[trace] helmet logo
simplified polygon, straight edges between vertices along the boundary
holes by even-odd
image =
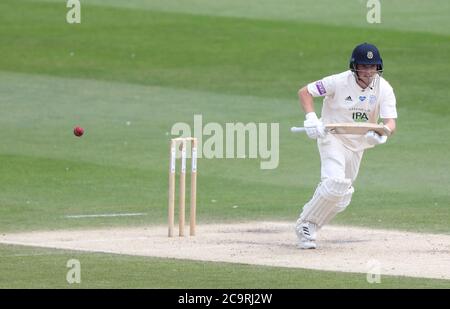
[[[372,51],[368,51],[367,53],[367,57],[368,59],[372,59],[373,57],[373,52]]]

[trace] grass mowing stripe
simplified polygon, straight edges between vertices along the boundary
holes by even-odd
[[[3,163],[0,168],[1,175],[10,175],[0,179],[2,194],[0,198],[0,223],[1,231],[39,230],[73,228],[158,224],[166,222],[167,186],[166,170],[146,170],[121,168],[78,162],[69,162],[61,160],[10,156],[0,156]],[[199,177],[201,185],[198,189],[198,223],[215,221],[228,222],[245,219],[250,220],[295,220],[302,205],[309,197],[314,185],[282,184],[274,185],[212,175]],[[448,233],[448,226],[446,221],[442,219],[448,216],[447,200],[449,196],[423,192],[418,195],[412,195],[408,192],[401,193],[394,190],[379,197],[378,191],[369,187],[356,193],[353,202],[347,211],[337,218],[336,223],[385,228]],[[140,212],[151,213],[150,216],[91,218],[71,221],[69,226],[64,216],[78,213],[91,214],[118,212]],[[70,166],[69,172],[65,169]]]
[[[358,28],[387,29],[396,29],[406,31],[439,33],[440,34],[450,34],[448,26],[448,13],[450,9],[448,1],[444,0],[433,0],[431,4],[418,0],[400,0],[383,2],[381,8],[382,16],[380,24],[368,24],[366,17],[369,11],[365,1],[341,0],[338,6],[334,0],[324,0],[320,1],[308,0],[297,1],[293,0],[248,0],[244,2],[237,0],[218,1],[202,0],[130,0],[126,1],[118,0],[83,0],[83,9],[88,10],[93,5],[142,10],[150,10],[175,13],[183,13],[223,17],[233,17],[257,19],[309,22],[324,24],[353,26]],[[60,2],[60,0],[30,0],[34,2]]]
[[[408,85],[408,91],[417,102],[407,102],[411,106],[423,110],[433,109],[435,113],[447,111],[449,107],[441,104],[439,111],[433,103],[446,96],[447,76],[442,73],[448,71],[449,62],[443,60],[448,58],[450,44],[447,36],[417,34],[397,31],[368,29],[357,31],[351,27],[336,27],[312,24],[225,18],[98,7],[92,7],[85,15],[84,22],[75,28],[64,23],[61,14],[64,8],[51,3],[5,2],[2,7],[8,27],[0,28],[0,52],[9,56],[0,61],[0,70],[41,73],[61,76],[94,78],[173,87],[205,90],[224,93],[231,93],[295,99],[296,91],[300,85],[334,71],[341,71],[348,67],[347,61],[352,48],[358,43],[369,39],[382,48],[385,61],[385,74],[394,86]],[[422,79],[430,70],[429,59],[438,59],[440,68],[431,79]],[[435,89],[433,98],[421,90],[429,87]],[[127,27],[121,26],[120,20],[127,21]],[[427,102],[426,107],[420,102]]]
[[[0,287],[19,288],[450,288],[449,280],[443,280],[389,276],[383,276],[380,284],[368,284],[366,278],[366,274],[346,273],[237,264],[190,261],[95,253],[89,253],[73,251],[44,249],[0,244]],[[81,266],[81,284],[69,285],[66,281],[66,275],[69,270],[66,266],[67,261],[74,258],[79,259]],[[12,259],[1,255],[25,254]],[[33,255],[42,252],[46,255]],[[30,280],[30,278],[39,278],[39,280]]]

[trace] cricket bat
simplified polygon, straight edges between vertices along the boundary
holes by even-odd
[[[392,133],[391,132],[388,127],[382,124],[370,123],[334,123],[332,124],[326,124],[325,129],[328,133],[337,134],[346,134],[363,135],[370,131],[374,131],[381,136],[385,135],[388,136]],[[300,132],[304,132],[307,130],[303,127],[292,127],[290,131],[296,133]]]

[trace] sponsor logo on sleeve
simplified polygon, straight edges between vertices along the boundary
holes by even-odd
[[[317,81],[315,84],[318,91],[320,95],[324,95],[326,92],[324,85],[323,85],[322,81]]]

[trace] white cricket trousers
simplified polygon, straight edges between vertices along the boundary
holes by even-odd
[[[321,160],[321,179],[322,181],[327,178],[346,178],[351,179],[352,183],[354,182],[357,176],[364,151],[355,152],[345,147],[341,141],[332,134],[326,134],[325,138],[318,138],[317,142]]]

